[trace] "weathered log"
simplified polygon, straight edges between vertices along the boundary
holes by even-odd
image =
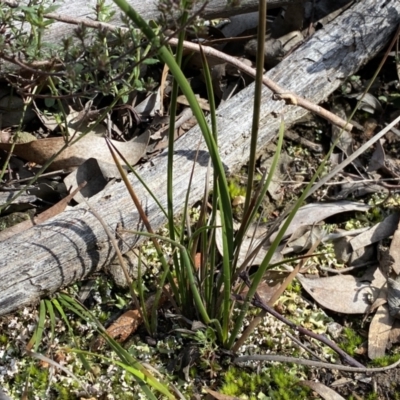
[[[229,0],[209,0],[203,10],[204,2],[200,2],[194,9],[194,11],[202,9],[201,15],[206,19],[210,19],[224,17],[252,12],[258,10],[258,0],[242,0],[233,2]],[[51,14],[76,18],[94,18],[97,0],[73,0],[73,4],[62,0],[55,0],[53,4],[57,9]],[[56,21],[47,27],[43,38],[47,42],[60,44],[62,38],[70,36],[75,26]],[[159,0],[128,0],[128,2],[141,16],[147,20],[156,20],[160,15],[158,8]],[[118,7],[112,0],[107,0],[106,5],[115,12],[114,16],[108,22],[117,26],[121,26],[121,21],[120,17],[121,13]],[[305,1],[306,0],[268,0],[268,8],[274,8],[293,3]],[[9,0],[4,2],[13,5],[28,5],[29,0],[21,0],[19,3],[13,0]]]
[[[258,8],[258,0],[243,0],[236,2],[224,0],[210,0],[203,9],[202,16],[206,19],[210,19],[224,17],[256,11]],[[74,10],[71,10],[71,5],[63,1],[56,1],[55,4],[60,4],[56,11],[57,13],[62,14],[72,15],[76,17],[93,17],[93,15],[97,0],[85,1],[87,0],[74,0]],[[157,18],[160,14],[158,7],[159,0],[128,0],[128,2],[142,17],[148,20]],[[268,3],[269,8],[277,8],[292,3],[304,1],[305,0],[269,0]],[[106,4],[116,11],[116,15],[108,22],[115,24],[120,24],[120,19],[118,13],[119,10],[113,1],[107,1]],[[204,2],[200,2],[194,10],[199,9],[203,7]]]
[[[5,241],[0,243],[0,316],[36,301],[42,296],[53,292],[104,267],[115,254],[101,225],[85,205],[81,205]],[[294,53],[268,73],[269,77],[288,89],[319,104],[349,76],[355,72],[382,49],[400,22],[400,2],[396,0],[365,0],[356,3],[353,7],[317,33]],[[219,132],[220,153],[227,170],[233,172],[246,162],[249,149],[254,86],[251,85],[222,106],[217,111]],[[198,143],[201,143],[199,155],[195,162],[195,169],[190,195],[190,203],[202,198],[209,156],[199,130],[196,126],[183,136],[176,144],[174,160],[175,173],[174,180],[174,211],[179,212],[182,208],[181,200],[185,197],[191,169],[196,155]],[[138,229],[140,225],[139,217],[122,183],[117,183],[90,199],[90,203],[103,217],[113,230],[119,221],[126,229]],[[264,89],[260,123],[259,147],[260,151],[275,137],[280,121],[276,116],[282,113],[288,126],[307,112],[295,106],[287,106],[281,101],[273,101],[270,90]],[[140,169],[140,174],[164,206],[166,205],[166,179],[167,159],[165,151],[149,164]],[[152,199],[135,178],[131,177],[131,181],[155,229],[166,221]],[[129,246],[136,238],[125,238]]]

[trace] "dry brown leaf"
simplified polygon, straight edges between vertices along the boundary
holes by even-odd
[[[395,320],[395,321],[390,332],[388,347],[390,347],[394,344],[396,344],[400,343],[400,320],[396,319]]]
[[[299,227],[306,225],[313,225],[333,215],[345,212],[354,211],[368,211],[371,207],[362,203],[347,201],[337,201],[339,202],[323,203],[312,203],[300,208],[285,233],[284,238],[291,236]],[[277,237],[277,233],[274,233],[271,237],[271,242]],[[280,228],[282,227],[286,220],[281,223]]]
[[[317,241],[321,241],[327,235],[325,231],[318,225],[312,226],[303,226],[298,229],[288,240],[285,248],[282,252],[282,254],[287,254],[292,252],[297,253],[307,250],[313,246]]]
[[[276,201],[281,201],[283,198],[285,193],[284,190],[281,190],[281,181],[285,180],[287,172],[290,168],[290,164],[293,162],[293,158],[285,152],[281,152],[278,162],[278,164],[274,171],[273,179],[272,179],[268,188],[268,192],[271,197]],[[276,151],[276,146],[269,145],[268,158],[262,158],[261,163],[261,168],[270,171],[273,162],[274,154]]]
[[[166,87],[169,68],[167,64],[164,64],[164,65],[161,77],[160,86],[160,110],[159,108],[160,115],[164,115],[163,103],[164,99],[164,92]]]
[[[262,281],[257,288],[257,293],[260,297],[263,302],[267,304],[280,287],[285,280],[289,274],[289,272],[285,271],[268,270],[265,274],[263,283]],[[249,288],[246,286],[240,294],[245,296],[248,292]]]
[[[376,311],[378,308],[387,303],[387,285],[385,285],[381,287],[381,288],[378,295],[372,304],[369,306],[365,316],[364,319],[370,314]]]
[[[393,262],[391,266],[394,272],[398,275],[400,275],[400,221],[398,227],[397,225],[397,230],[394,232],[392,241],[390,247],[390,254],[393,260]]]
[[[352,154],[353,146],[353,135],[349,132],[345,130],[339,128],[332,124],[331,129],[331,142],[345,154],[348,156]],[[347,119],[346,106],[347,105],[345,102],[336,100],[332,103],[331,110],[336,115],[346,120]],[[341,160],[343,156],[340,156]]]
[[[387,304],[386,304],[379,307],[372,320],[369,328],[368,341],[368,355],[370,359],[380,358],[384,356],[386,351],[386,347],[389,341],[391,329],[394,323],[394,319],[389,313],[389,308]]]
[[[374,172],[382,168],[385,164],[385,152],[383,148],[383,144],[385,143],[385,139],[379,139],[381,140],[377,141],[373,155],[370,157],[369,164],[367,170],[369,173]]]
[[[207,399],[212,400],[210,399],[225,400],[240,400],[239,398],[223,394],[215,391],[208,388],[203,388],[207,391],[208,395],[206,398]]]
[[[142,116],[155,116],[157,112],[159,112],[161,108],[161,103],[162,99],[160,94],[161,92],[160,87],[157,91],[151,94],[145,98],[142,102],[135,106],[135,111]]]
[[[90,158],[95,158],[101,161],[113,164],[113,160],[104,138],[91,135],[87,135],[76,143],[66,148],[55,160],[49,168],[49,170],[68,169],[72,169],[77,167]],[[15,145],[12,153],[28,161],[43,165],[66,144],[63,137],[56,137],[33,141],[29,143]],[[116,147],[131,165],[136,164],[146,151],[149,138],[150,132],[145,132],[144,134],[128,142],[122,142],[111,140],[112,144]],[[11,151],[11,144],[0,143],[0,149]]]
[[[65,209],[68,204],[72,199],[86,184],[86,182],[82,182],[79,186],[63,199],[48,209],[31,220],[24,221],[7,229],[0,232],[0,241],[6,240],[14,235],[41,223],[60,213],[65,210]]]
[[[203,111],[210,111],[210,107],[209,104],[207,100],[196,96],[196,99]],[[183,105],[190,106],[189,102],[188,101],[184,95],[181,95],[177,97],[177,101],[178,103]]]
[[[66,118],[66,122],[61,124],[59,120],[54,114],[44,114],[34,103],[36,114],[46,128],[50,131],[56,130],[57,128],[65,129],[64,125],[66,123],[67,126],[71,135],[80,134],[84,132],[88,132],[103,135],[107,133],[106,125],[100,124],[95,125],[95,121],[100,115],[102,111],[100,110],[95,110],[91,109],[92,105],[92,101],[89,101],[82,110],[78,111],[73,109],[72,107],[68,107]]]
[[[246,238],[242,242],[238,259],[238,264],[242,264],[247,257],[248,257],[252,250],[256,248],[263,240],[263,238],[258,239]],[[263,246],[257,253],[252,260],[251,265],[259,265],[263,261],[270,246]],[[286,245],[280,245],[274,253],[271,259],[270,263],[273,264],[277,263],[283,260],[282,252]]]
[[[325,278],[313,279],[307,278],[302,275],[298,275],[297,278],[300,282],[305,290],[322,306],[333,311],[346,314],[362,314],[366,312],[370,306],[369,296],[375,292],[377,293],[386,281],[386,279],[378,268],[372,267],[367,270],[363,277],[355,277],[351,275],[339,275]],[[372,280],[370,277],[371,273],[374,269]]]
[[[141,324],[142,324],[143,320],[141,313],[137,310],[128,310],[123,314],[113,323],[109,326],[106,330],[109,336],[119,342],[123,342],[127,340],[130,335],[134,333]],[[104,344],[105,340],[101,335],[92,342],[91,347],[91,351],[96,351],[100,349]],[[166,285],[160,298],[158,305],[160,307],[166,302],[171,293],[169,285]],[[151,295],[146,302],[146,309],[149,313],[153,306],[155,298],[155,295]]]
[[[387,282],[387,301],[389,309],[389,312],[391,316],[395,317],[400,315],[400,277],[397,275],[395,279],[388,277]]]
[[[385,218],[383,221],[377,224],[368,230],[364,232],[350,240],[353,251],[365,247],[370,244],[378,242],[392,235],[396,231],[399,221],[399,213],[394,213]]]
[[[82,181],[86,181],[87,185],[79,192],[74,196],[74,200],[78,203],[84,202],[84,198],[88,199],[103,190],[112,178],[121,177],[116,164],[105,163],[94,158],[90,158],[81,165],[64,179],[64,183],[69,190],[74,190]]]
[[[345,400],[344,398],[332,389],[323,384],[319,382],[309,381],[300,381],[299,384],[303,386],[307,386],[308,387],[319,394],[324,400]]]
[[[107,332],[112,338],[118,340],[116,341],[122,342],[126,341],[129,336],[134,333],[143,321],[141,314],[138,310],[128,310],[115,321],[111,326],[107,328]]]
[[[376,250],[374,246],[370,245],[371,246],[361,247],[357,250],[353,250],[350,242],[353,238],[346,236],[338,239],[333,242],[334,249],[336,258],[339,262],[347,264],[349,266],[354,266],[366,263],[376,258]]]
[[[363,93],[358,93],[348,94],[347,97],[350,98],[354,98],[360,101],[359,106],[358,108],[367,112],[371,114],[373,114],[376,112],[382,112],[383,110],[382,106],[380,102],[375,96],[370,93],[366,93],[362,92]]]
[[[257,246],[264,241],[264,236],[263,236],[266,232],[266,226],[256,228],[252,227],[249,231],[246,236],[243,240],[240,247],[240,251],[238,259],[238,265],[242,264],[245,260]],[[219,251],[221,255],[223,254],[222,235],[222,230],[220,227],[222,223],[219,212],[217,213],[216,224],[217,225],[216,232],[216,244]],[[259,265],[263,260],[270,246],[268,244],[267,246],[263,246],[251,260],[251,265]],[[283,258],[281,252],[285,245],[280,245],[277,249],[273,255],[270,263],[273,264],[280,262]],[[234,222],[234,229],[238,230],[240,225],[239,223]]]

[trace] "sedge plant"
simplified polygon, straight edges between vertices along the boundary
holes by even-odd
[[[135,232],[142,235],[151,237],[155,245],[164,269],[160,278],[159,297],[166,279],[172,287],[178,308],[189,318],[199,318],[205,323],[215,327],[220,344],[227,348],[232,348],[240,331],[250,300],[270,263],[271,257],[283,235],[285,230],[281,230],[271,249],[252,280],[251,291],[243,305],[239,317],[232,327],[232,315],[235,305],[232,294],[238,287],[238,272],[243,266],[238,265],[238,255],[243,237],[250,223],[255,219],[258,208],[271,180],[278,161],[283,139],[284,123],[282,119],[278,143],[278,149],[268,176],[264,176],[260,190],[253,194],[252,187],[248,187],[244,219],[238,233],[234,232],[232,210],[227,178],[218,149],[218,140],[215,105],[213,101],[211,78],[205,57],[203,55],[203,68],[210,102],[211,126],[209,126],[193,92],[180,67],[182,50],[182,41],[178,47],[176,58],[162,40],[141,17],[125,0],[114,0],[124,13],[140,28],[149,41],[158,48],[157,55],[167,65],[174,78],[173,92],[171,98],[172,110],[170,123],[173,127],[177,89],[177,85],[186,97],[198,123],[209,151],[213,170],[212,211],[208,217],[204,207],[199,221],[194,232],[186,239],[184,232],[191,232],[190,225],[185,223],[189,205],[187,196],[183,210],[182,224],[178,227],[174,219],[172,187],[173,177],[173,134],[170,130],[168,176],[168,203],[167,210],[163,210],[167,217],[170,230],[170,238],[165,238],[155,235],[127,178],[114,152],[114,160],[119,167],[122,176],[149,233]],[[258,121],[260,102],[257,95],[252,134],[252,142],[250,158],[254,165],[258,130]],[[175,248],[172,267],[164,257],[159,240],[169,242]],[[220,219],[220,229],[222,241],[222,257],[216,252],[217,228],[217,215]],[[285,225],[285,229],[304,199],[305,195],[299,200]],[[261,92],[262,74],[258,74],[256,85],[256,92]],[[196,265],[194,256],[199,245],[201,249],[199,265]],[[187,191],[189,194],[191,182],[189,182]],[[157,318],[154,311],[151,319]],[[206,189],[205,201],[209,193]],[[261,32],[260,41],[264,38]]]
[[[226,348],[237,350],[248,334],[248,330],[240,337],[240,333],[251,300],[267,269],[272,267],[271,262],[272,256],[297,211],[309,194],[314,183],[323,170],[330,153],[325,158],[317,172],[295,204],[289,207],[286,213],[287,217],[256,273],[251,278],[251,284],[245,300],[241,305],[236,304],[231,295],[239,290],[238,279],[241,271],[248,269],[251,256],[242,265],[238,265],[238,256],[243,239],[250,224],[255,221],[262,199],[265,195],[277,165],[283,140],[284,128],[283,119],[279,132],[277,149],[269,174],[264,176],[258,190],[253,189],[251,176],[255,163],[261,88],[262,68],[258,63],[254,117],[249,158],[249,183],[247,189],[243,220],[238,231],[234,232],[232,209],[227,178],[218,149],[218,135],[215,106],[210,73],[206,58],[202,55],[205,80],[210,104],[210,125],[208,124],[195,96],[181,69],[184,33],[183,29],[178,37],[180,41],[175,57],[169,48],[163,44],[163,37],[149,25],[123,0],[113,0],[141,30],[151,45],[157,48],[158,58],[167,65],[174,79],[171,97],[169,143],[168,149],[167,210],[155,199],[167,218],[170,237],[166,238],[155,234],[118,159],[116,152],[111,148],[115,161],[144,222],[148,232],[136,232],[153,240],[163,267],[159,282],[159,290],[156,298],[160,298],[166,281],[171,287],[177,308],[190,319],[198,318],[215,329],[219,343]],[[189,196],[185,198],[181,223],[177,223],[174,216],[173,183],[174,125],[179,89],[186,96],[199,125],[210,154],[213,179],[212,189],[205,185],[204,200],[199,218],[193,230],[187,216],[189,212]],[[97,328],[120,359],[117,364],[133,375],[149,398],[155,398],[149,387],[169,398],[174,398],[167,386],[155,378],[135,359],[107,335],[102,326],[92,319]],[[41,302],[40,315],[37,331],[27,349],[36,353],[44,328],[44,315],[46,308],[50,317],[53,337],[54,333],[55,307],[71,331],[63,306],[88,321],[93,315],[65,295],[59,295],[56,300]],[[151,315],[147,315],[146,308],[142,308],[147,328],[153,334],[157,328],[156,300]],[[173,246],[172,264],[166,260],[161,244],[164,240]],[[79,355],[85,368],[90,372],[90,366],[85,357],[92,354],[79,350],[73,350]],[[187,10],[190,5],[184,1],[180,24],[185,25],[189,17]],[[219,230],[222,238],[222,255],[218,254],[216,243]],[[212,206],[210,214],[206,207],[206,201],[212,191]],[[265,15],[265,0],[260,1],[260,15]],[[231,313],[236,312],[235,307],[240,310],[233,322]],[[144,305],[144,296],[142,291],[139,295],[140,302]],[[263,42],[263,33],[260,29],[259,40]],[[127,95],[119,91],[117,98]],[[189,194],[191,181],[187,187]],[[260,54],[259,59],[265,58]]]
[[[275,223],[274,228],[283,222],[264,259],[251,279],[251,283],[244,302],[238,306],[231,296],[240,289],[239,278],[240,272],[249,269],[250,256],[242,265],[238,265],[238,256],[244,236],[251,223],[255,221],[259,207],[271,181],[278,162],[283,140],[284,128],[283,118],[279,132],[277,149],[269,172],[263,176],[259,190],[255,191],[250,182],[247,189],[244,217],[237,233],[233,228],[233,215],[226,175],[218,149],[218,138],[215,107],[210,74],[206,60],[203,54],[203,68],[210,104],[210,114],[211,126],[209,126],[194,94],[180,67],[183,42],[180,40],[175,58],[167,46],[163,44],[163,40],[125,0],[113,0],[134,23],[157,49],[157,55],[168,67],[174,79],[173,92],[171,98],[171,126],[174,126],[177,90],[178,86],[187,99],[199,126],[209,151],[212,167],[213,181],[211,214],[207,215],[205,203],[210,192],[207,187],[204,193],[204,201],[199,220],[193,233],[186,217],[189,212],[188,195],[184,204],[182,222],[179,227],[174,218],[172,189],[173,175],[173,152],[174,147],[171,128],[168,152],[168,205],[166,211],[151,192],[149,192],[167,217],[170,230],[170,238],[164,238],[155,234],[126,175],[121,166],[115,151],[111,150],[124,181],[147,228],[148,233],[132,231],[132,233],[150,237],[156,247],[163,269],[159,282],[159,299],[167,279],[173,290],[175,303],[179,311],[189,318],[200,318],[205,324],[214,326],[219,342],[223,347],[236,350],[250,333],[249,328],[239,337],[250,302],[267,269],[273,267],[271,260],[286,230],[309,193],[317,178],[323,171],[330,154],[325,157],[317,171],[295,203],[289,206],[283,216]],[[251,160],[250,169],[254,168],[256,154],[262,73],[257,73],[254,117],[249,158]],[[160,241],[165,241],[172,245],[174,250],[172,267],[166,260],[161,247]],[[217,233],[219,229],[222,246],[221,257],[216,250]],[[151,317],[153,329],[156,325],[156,303]],[[240,310],[233,321],[231,320],[236,306]],[[262,43],[264,39],[262,29],[258,39]],[[261,11],[265,14],[265,4],[261,2]],[[182,15],[183,23],[187,17],[184,11]],[[187,193],[190,192],[191,179],[188,184]],[[189,237],[185,237],[184,232],[190,232]],[[131,169],[139,179],[138,174]],[[272,235],[272,229],[267,236]],[[195,254],[199,255],[196,261]]]
[[[276,236],[266,255],[251,279],[251,283],[244,302],[238,306],[232,298],[232,294],[240,290],[239,277],[241,272],[249,269],[251,259],[261,244],[251,254],[242,265],[238,265],[238,257],[245,234],[251,223],[255,221],[261,202],[267,191],[277,165],[283,141],[284,127],[283,119],[279,130],[277,150],[269,173],[263,177],[258,190],[254,191],[251,178],[247,188],[243,219],[238,231],[234,232],[232,210],[227,179],[218,150],[218,137],[215,105],[213,101],[212,85],[206,59],[203,54],[203,68],[210,105],[210,116],[211,126],[209,126],[194,94],[180,67],[182,50],[181,36],[175,58],[163,41],[125,0],[114,0],[126,15],[139,27],[150,42],[157,46],[157,55],[168,67],[174,79],[173,92],[171,98],[171,117],[170,126],[174,127],[177,85],[186,97],[197,121],[209,151],[212,167],[213,180],[212,195],[212,209],[209,216],[206,211],[206,201],[210,192],[207,185],[204,194],[204,200],[199,220],[193,233],[186,217],[189,212],[188,195],[185,201],[180,227],[176,222],[173,213],[173,197],[172,193],[174,144],[172,127],[170,133],[168,153],[168,205],[166,211],[161,207],[167,218],[171,237],[165,238],[156,235],[150,228],[147,233],[139,232],[133,233],[150,237],[155,243],[164,270],[160,279],[160,294],[166,278],[173,288],[176,304],[179,310],[189,318],[200,318],[204,323],[213,325],[216,329],[218,340],[223,347],[236,351],[255,327],[254,323],[239,337],[250,303],[267,269],[273,267],[271,260],[288,227],[304,201],[315,188],[315,182],[323,172],[335,144],[335,142],[314,175],[298,199],[286,209],[281,218],[277,220],[267,237],[281,224]],[[257,152],[256,148],[262,79],[262,64],[260,60],[256,81],[254,117],[249,158],[249,176],[252,176]],[[174,246],[173,265],[167,264],[159,243],[164,240]],[[222,251],[221,257],[216,250],[217,230],[221,232]],[[142,218],[147,221],[147,217],[141,208],[140,202],[136,199],[135,203]],[[125,182],[132,195],[133,189],[120,166]],[[265,15],[265,3],[260,1],[260,15]],[[235,307],[240,309],[233,322],[232,317]],[[259,42],[264,43],[263,31],[260,29]],[[191,180],[188,185],[187,194],[190,190]],[[157,318],[154,309],[152,319]],[[115,154],[115,163],[120,164]],[[184,232],[189,233],[189,237],[184,236]],[[183,13],[182,22],[186,21]]]
[[[155,234],[125,173],[114,149],[110,148],[115,161],[144,222],[148,232],[135,232],[152,239],[163,267],[159,282],[159,289],[156,298],[160,299],[164,285],[168,282],[171,287],[178,310],[191,319],[198,318],[215,329],[219,344],[230,349],[237,350],[249,334],[254,325],[240,335],[250,302],[267,269],[272,267],[271,258],[291,221],[311,190],[313,184],[324,168],[328,154],[309,184],[296,202],[286,212],[287,217],[260,266],[251,278],[251,284],[245,300],[241,305],[236,304],[231,295],[239,290],[238,282],[240,273],[250,267],[251,254],[241,266],[237,261],[243,238],[249,226],[256,218],[262,199],[265,195],[277,165],[283,140],[284,128],[283,119],[279,130],[277,150],[268,175],[263,176],[259,189],[254,191],[250,177],[247,189],[243,220],[238,231],[234,232],[231,201],[226,176],[218,150],[218,135],[216,113],[210,73],[205,56],[202,54],[204,75],[210,104],[210,126],[207,121],[181,69],[184,32],[180,32],[180,44],[174,57],[169,48],[163,45],[161,36],[142,20],[138,14],[122,0],[115,0],[147,37],[150,43],[157,48],[159,58],[167,64],[174,78],[171,96],[167,191],[168,195],[167,209],[163,208],[151,192],[168,221],[170,237],[166,238]],[[182,222],[177,223],[174,217],[173,188],[174,121],[179,90],[184,93],[197,119],[209,151],[212,164],[213,185],[211,189],[205,184],[203,205],[198,220],[193,228],[188,218],[189,210],[189,195],[184,201]],[[168,387],[157,379],[108,335],[87,310],[68,296],[62,294],[52,301],[46,300],[41,303],[38,328],[27,348],[34,357],[44,329],[44,315],[46,308],[50,318],[53,337],[54,333],[55,308],[64,320],[70,332],[72,332],[63,308],[68,309],[86,320],[91,320],[119,358],[119,361],[109,361],[118,365],[134,377],[148,398],[155,398],[153,391],[157,391],[168,398],[174,398]],[[250,155],[249,171],[254,169],[256,150],[260,101],[256,95]],[[140,291],[139,296],[143,314],[147,329],[154,334],[157,328],[157,300],[149,317],[144,306],[144,294]],[[172,264],[166,260],[161,243],[166,241],[173,246]],[[86,370],[90,372],[90,365],[86,357],[95,355],[84,351],[75,349]],[[222,256],[218,253],[216,244],[218,231],[222,239]],[[258,74],[256,82],[256,93],[260,93],[262,74]],[[206,207],[206,201],[212,191],[212,206],[210,214]],[[181,18],[182,26],[187,22],[189,13],[183,11]],[[233,322],[232,312],[237,313]],[[261,31],[259,39],[264,39]],[[189,194],[191,181],[187,187]]]

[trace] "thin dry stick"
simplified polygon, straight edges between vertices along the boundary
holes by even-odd
[[[262,321],[262,318],[266,315],[267,311],[263,308],[256,317],[254,317],[243,333],[240,337],[236,342],[232,349],[233,352],[237,352],[239,348],[243,345],[245,341],[254,330],[258,324]],[[286,289],[296,276],[307,259],[308,258],[303,258],[297,265],[294,269],[289,275],[283,283],[275,292],[271,298],[268,302],[269,305],[273,306]],[[316,240],[318,241],[310,248],[306,254],[306,257],[311,256],[319,245],[320,240]]]
[[[400,116],[393,121],[359,148],[340,164],[337,166],[330,172],[322,177],[308,192],[306,198],[310,197],[314,193],[321,187],[343,170],[345,167],[351,163],[358,157],[367,149],[375,143],[387,133],[396,125],[400,122]],[[279,218],[277,218],[263,240],[254,248],[246,258],[242,264],[248,264],[251,259],[255,257],[255,256],[268,241],[272,234],[290,213],[294,206],[292,205],[286,209]]]
[[[335,176],[358,157],[387,133],[396,125],[400,122],[400,116],[393,121],[368,141],[361,146],[355,151],[346,159],[340,164],[336,167],[330,172],[322,177],[321,180],[316,183],[307,194],[307,198],[311,195],[327,182]]]
[[[264,75],[263,80],[263,84],[275,93],[276,100],[284,100],[289,104],[301,107],[320,116],[343,129],[351,132],[353,125],[327,110],[306,99],[303,98],[283,88],[266,76]],[[256,74],[256,70],[248,66],[237,59],[213,48],[201,46],[197,44],[185,41],[184,40],[183,45],[187,50],[190,50],[196,52],[200,52],[200,47],[202,47],[205,54],[211,57],[217,58],[234,66],[251,77],[255,78]],[[179,43],[176,38],[172,38],[168,40],[168,44],[175,46]]]
[[[285,100],[287,103],[301,107],[322,117],[343,129],[352,131],[353,125],[314,103],[295,94],[286,90],[264,75],[263,80],[264,85],[274,92],[277,99]],[[184,40],[183,45],[185,49],[199,53],[201,47],[207,56],[214,57],[222,61],[230,64],[252,77],[255,78],[256,74],[256,70],[246,65],[235,58],[221,52],[213,48],[204,46],[186,41]],[[49,13],[44,15],[45,18],[53,19],[58,21],[76,25],[81,24],[85,26],[100,29],[107,29],[111,31],[125,30],[128,28],[120,28],[110,24],[96,21],[92,21],[84,18],[75,18],[54,13]],[[166,42],[173,46],[178,46],[178,39],[170,38]]]
[[[364,366],[341,349],[333,342],[323,335],[315,333],[301,326],[297,325],[291,321],[286,318],[269,305],[263,302],[257,292],[252,300],[253,305],[260,308],[273,316],[293,329],[301,334],[306,335],[319,341],[323,343],[329,347],[337,353],[341,357],[343,361],[350,365],[354,366],[358,368],[363,368]],[[248,287],[252,283],[250,282],[248,274],[242,274],[241,277]],[[236,295],[236,298],[244,300],[244,296]]]
[[[364,367],[363,368],[353,367],[310,360],[292,357],[283,356],[270,354],[268,355],[261,355],[245,356],[239,357],[234,360],[235,363],[241,363],[249,361],[268,361],[283,362],[299,364],[304,365],[321,368],[351,372],[384,372],[397,367],[400,363],[400,359],[394,363],[385,367],[372,368],[368,368]]]

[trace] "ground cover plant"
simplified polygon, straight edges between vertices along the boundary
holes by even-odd
[[[189,27],[199,36],[203,27],[190,3],[160,5],[162,9],[180,13],[164,13],[164,23],[171,21],[178,37],[168,42],[177,45],[175,55],[168,46],[166,26],[147,22],[123,0],[116,0],[130,29],[106,31],[106,25],[96,27],[92,47],[87,48],[88,27],[83,24],[76,29],[77,46],[72,40],[63,42],[64,59],[60,62],[54,50],[43,45],[41,38],[47,26],[46,15],[52,12],[41,4],[18,9],[34,28],[27,43],[19,27],[11,24],[15,15],[1,10],[5,27],[14,29],[12,38],[4,36],[2,58],[26,67],[44,60],[50,69],[27,85],[23,79],[8,78],[11,85],[25,100],[18,115],[16,134],[9,145],[1,179],[13,171],[11,153],[17,154],[17,146],[35,142],[35,138],[23,131],[26,115],[34,109],[41,117],[41,129],[52,127],[64,136],[59,150],[44,162],[35,176],[25,178],[32,185],[44,178],[46,168],[58,161],[63,167],[72,167],[66,159],[56,159],[76,142],[82,142],[106,121],[108,138],[102,142],[139,215],[144,229],[111,228],[94,204],[80,199],[103,227],[117,256],[116,270],[120,271],[127,289],[117,289],[101,276],[95,280],[96,293],[85,302],[80,283],[41,301],[28,325],[22,327],[19,316],[4,317],[2,325],[6,333],[1,337],[3,360],[10,360],[23,346],[28,355],[12,371],[10,362],[1,375],[11,396],[58,398],[176,398],[238,396],[246,398],[315,398],[328,394],[328,387],[310,382],[314,378],[330,383],[324,368],[331,368],[327,361],[344,362],[335,369],[354,372],[368,372],[357,357],[364,347],[358,333],[364,329],[359,320],[342,319],[340,325],[352,326],[335,336],[332,317],[309,302],[315,300],[333,313],[362,314],[376,310],[390,320],[384,327],[395,323],[391,320],[397,312],[396,296],[389,290],[386,296],[345,303],[333,295],[339,284],[342,298],[368,279],[364,276],[346,275],[349,279],[326,276],[348,263],[353,271],[364,266],[367,250],[352,261],[343,249],[333,248],[340,240],[370,228],[391,218],[391,224],[380,244],[381,267],[389,289],[397,289],[394,247],[384,242],[392,234],[396,234],[398,220],[390,210],[389,201],[397,202],[392,183],[382,186],[390,191],[388,197],[367,197],[365,202],[350,201],[350,195],[338,194],[321,186],[350,163],[356,172],[362,167],[354,161],[386,132],[382,131],[372,140],[364,129],[364,142],[356,151],[345,143],[354,140],[344,128],[369,120],[363,112],[376,113],[382,101],[391,112],[396,113],[396,97],[389,84],[383,85],[363,103],[359,94],[351,115],[334,121],[342,127],[332,133],[332,144],[325,147],[309,170],[306,161],[311,159],[307,141],[283,148],[286,127],[285,114],[281,116],[277,142],[267,159],[259,160],[257,149],[263,83],[268,85],[263,77],[265,28],[263,16],[259,23],[253,118],[248,163],[236,179],[228,176],[221,157],[213,79],[205,48],[199,47],[201,67],[210,115],[208,121],[183,71],[184,40]],[[126,106],[134,89],[135,94],[154,88],[158,63],[164,65],[160,80],[170,71],[167,170],[166,207],[117,144],[116,137],[140,129],[135,109]],[[202,187],[203,199],[193,208],[190,200],[199,153],[194,156],[185,194],[179,205],[180,215],[176,216],[174,180],[179,176],[174,165],[176,117],[180,92],[184,96],[200,128],[209,156],[207,181]],[[161,232],[153,228],[137,186],[132,184],[123,165],[135,175],[158,206],[167,223]],[[396,180],[396,167],[387,167],[389,158],[377,144],[370,171],[383,171]],[[134,267],[120,251],[121,244],[129,236],[147,242],[132,256]],[[280,196],[274,184],[280,172],[304,178],[289,181],[292,189]],[[395,337],[375,344],[370,336],[368,354],[372,359],[384,355],[387,345],[396,343]],[[96,22],[105,23],[113,12],[101,1],[96,8]],[[339,208],[352,216],[344,222],[337,218],[323,230],[316,226],[317,222],[336,217]],[[300,216],[319,214],[317,219],[307,219],[310,229],[305,233],[293,228]],[[351,95],[361,77],[353,76],[341,87],[342,94]],[[304,361],[307,352],[296,334],[308,337],[312,358]],[[383,326],[371,321],[370,331],[378,338]],[[342,162],[335,160],[333,154],[337,147],[348,157]],[[319,120],[313,132],[322,135],[326,125]],[[359,384],[359,392],[368,397],[372,389]],[[270,361],[291,363],[271,366],[255,361]],[[327,198],[349,200],[336,203],[322,203]],[[110,324],[111,310],[122,310]],[[382,286],[370,278],[372,292]],[[308,270],[319,277],[312,282],[306,275]],[[130,156],[137,160],[148,156],[141,152]],[[266,15],[265,2],[260,2],[260,15]],[[363,95],[370,91],[370,83],[361,87]],[[388,358],[389,368],[394,368],[398,361]],[[310,296],[304,299],[300,296],[301,286]],[[356,248],[365,250],[371,243],[367,241]],[[298,96],[295,101],[307,106],[307,102]],[[396,145],[386,150],[396,155]],[[317,275],[317,264],[326,266]],[[4,202],[3,211],[10,206],[11,200]],[[359,195],[347,188],[354,200]],[[85,181],[77,187],[83,194]],[[24,61],[11,55],[24,54]],[[387,72],[397,64],[387,63]],[[325,295],[317,291],[321,282]],[[379,366],[374,372],[383,372],[386,368]],[[335,341],[325,339],[326,331]],[[291,236],[281,249],[282,240]]]

